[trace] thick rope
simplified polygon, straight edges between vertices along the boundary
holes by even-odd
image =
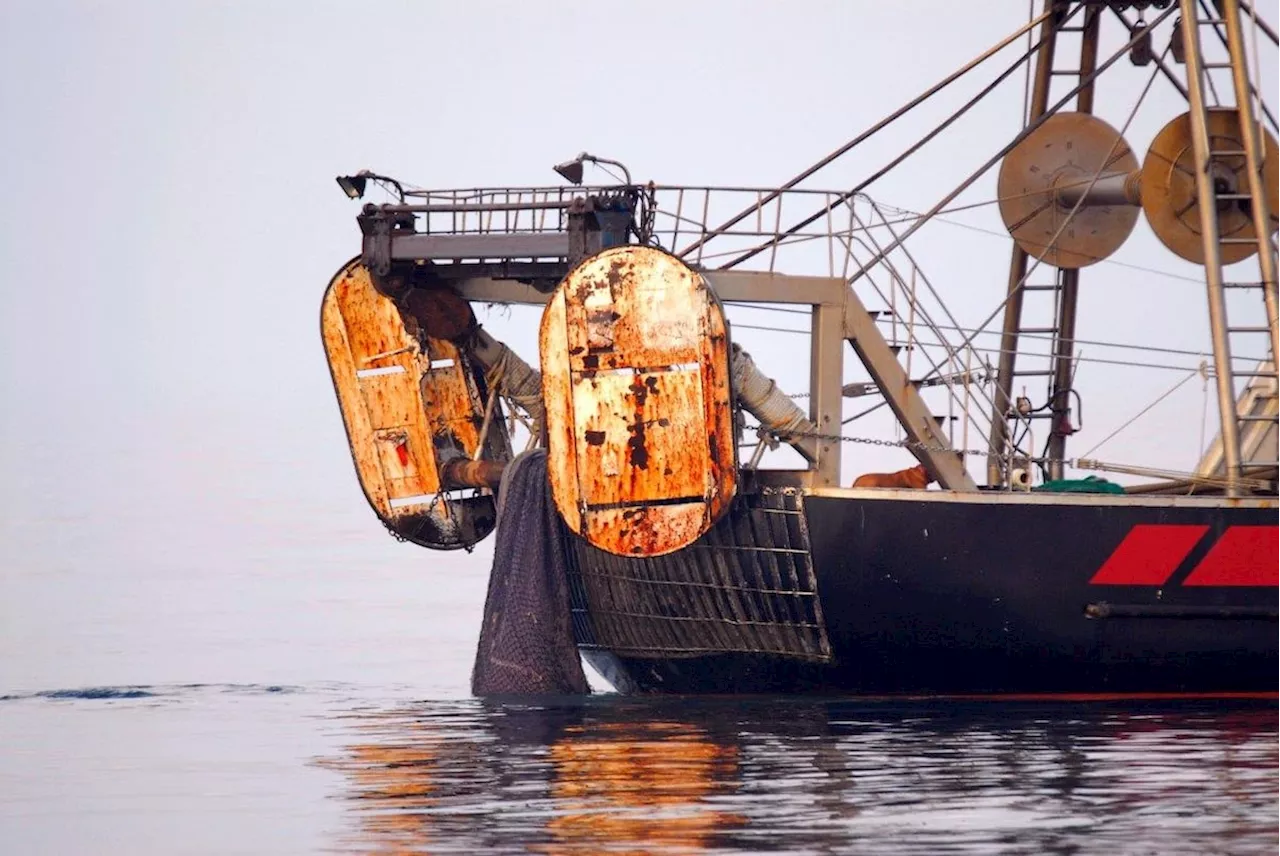
[[[472,353],[484,365],[486,383],[490,389],[501,389],[503,395],[525,411],[534,423],[532,433],[536,438],[540,433],[545,413],[542,397],[541,378],[539,373],[502,342],[498,341],[481,328],[477,328],[473,338]]]
[[[732,348],[732,363],[731,370],[733,385],[741,406],[757,418],[762,426],[784,439],[797,435],[816,433],[817,428],[788,395],[778,388],[776,382],[759,371],[748,353],[735,344]]]

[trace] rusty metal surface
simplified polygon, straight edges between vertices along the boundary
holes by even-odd
[[[472,330],[477,324],[471,305],[448,285],[439,284],[432,287],[416,287],[408,290],[401,303],[405,315],[411,317],[427,335],[437,339],[456,341]]]
[[[1143,164],[1141,182],[1143,207],[1152,230],[1167,248],[1182,258],[1198,264],[1205,262],[1196,191],[1194,155],[1189,114],[1183,114],[1167,124],[1154,138]],[[1238,117],[1235,109],[1207,109],[1210,150],[1216,153],[1235,152],[1229,155],[1215,154],[1212,165],[1216,192],[1220,194],[1247,195],[1249,186]],[[1218,212],[1219,252],[1223,265],[1238,262],[1254,254],[1257,248],[1256,237],[1248,199],[1219,200]],[[1275,138],[1264,129],[1266,157],[1262,173],[1272,232],[1276,231],[1278,206],[1278,163]]]
[[[492,530],[495,518],[493,498],[486,490],[452,493],[440,470],[456,458],[471,459],[477,444],[483,412],[483,379],[451,343],[407,330],[397,305],[374,288],[367,268],[355,260],[338,271],[326,291],[321,310],[322,335],[353,458],[362,489],[378,516],[396,535],[438,550],[472,546]],[[499,422],[491,431],[485,454],[490,460],[503,461],[510,459],[509,444]]]
[[[1064,203],[1063,190],[1089,183],[1100,170],[1103,175],[1126,175],[1138,169],[1137,159],[1118,132],[1104,121],[1086,113],[1061,113],[1049,118],[1005,157],[1000,169],[998,184],[999,207],[1002,219],[1013,238],[1028,255],[1064,269],[1084,267],[1107,257],[1121,246],[1134,228],[1139,212],[1134,205],[1079,205],[1066,228],[1062,228],[1074,206]]]
[[[798,491],[770,491],[737,496],[726,515],[687,549],[657,557],[623,557],[596,548],[578,538],[567,538],[574,630],[579,647],[604,649],[628,657],[688,657],[735,652],[772,654],[816,662],[830,662],[832,654],[819,599],[801,497]]]
[[[478,487],[486,487],[496,492],[499,487],[506,464],[502,462],[483,460],[472,460],[461,458],[453,458],[441,467],[442,479],[446,488]]]
[[[720,305],[702,277],[674,257],[651,247],[632,246],[609,249],[586,260],[566,277],[548,303],[541,324],[540,345],[551,484],[556,505],[570,529],[602,549],[622,555],[659,555],[693,543],[720,516],[736,491],[737,478],[730,381],[728,335]]]

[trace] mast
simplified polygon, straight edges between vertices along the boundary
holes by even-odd
[[[988,451],[987,480],[990,486],[1003,485],[1005,478],[1004,449],[1009,433],[1007,415],[1013,404],[1012,389],[1016,353],[1021,320],[1024,290],[1021,286],[1026,275],[1029,253],[1015,242],[1009,269],[1008,290],[1001,340]],[[1045,0],[1044,10],[1052,13],[1042,22],[1034,76],[1034,84],[1029,113],[1025,119],[1027,124],[1044,115],[1048,107],[1057,35],[1067,13],[1069,3],[1064,0]]]
[[[1072,381],[1074,372],[1073,355],[1079,288],[1079,268],[1068,268],[1061,271],[1059,279],[1060,288],[1056,313],[1057,321],[1052,361],[1052,385],[1049,400],[1050,416],[1050,433],[1047,449],[1047,473],[1049,481],[1063,478],[1066,441],[1072,430],[1070,419],[1070,402]],[[1096,67],[1098,38],[1102,7],[1091,7],[1085,10],[1085,22],[1082,34],[1079,74],[1083,87],[1077,97],[1077,112],[1093,114],[1094,85],[1091,76]]]
[[[1186,95],[1190,110],[1167,124],[1153,142],[1140,169],[1120,132],[1092,116],[1100,16],[1108,4],[1046,0],[1046,29],[1081,32],[1079,68],[1054,70],[1055,38],[1046,31],[1037,60],[1036,85],[1028,122],[1041,124],[1009,154],[1001,168],[999,194],[1002,216],[1017,245],[1011,259],[988,456],[988,484],[1003,487],[1008,480],[1010,438],[1026,457],[1041,461],[1048,480],[1062,478],[1071,423],[1073,360],[1080,268],[1105,258],[1125,241],[1140,206],[1157,237],[1178,256],[1204,266],[1224,461],[1230,496],[1243,490],[1241,423],[1264,418],[1237,414],[1236,380],[1275,378],[1274,359],[1280,348],[1274,227],[1275,140],[1258,125],[1242,30],[1239,0],[1215,0],[1220,19],[1200,17],[1198,0],[1179,0],[1176,11],[1182,13],[1174,36],[1186,49],[1174,52],[1187,68],[1185,89],[1175,78],[1175,86]],[[1251,289],[1262,292],[1267,324],[1243,326],[1229,322],[1226,289]],[[1267,334],[1272,369],[1233,370],[1233,341],[1246,334]],[[1019,369],[1016,360],[1020,334],[1052,334],[1049,371]],[[1051,327],[1026,327],[1023,322],[1024,292],[1052,292],[1054,313]],[[1054,76],[1069,75],[1077,81],[1075,112],[1044,116]],[[1236,104],[1212,108],[1205,103],[1210,71],[1230,69]],[[1049,419],[1048,440],[1039,459],[1012,432],[1017,421],[1028,430],[1035,419]],[[1259,282],[1226,282],[1223,269],[1256,253],[1259,257]],[[1015,392],[1019,380],[1034,376],[1049,377],[1048,400],[1041,406]],[[1200,32],[1205,25],[1216,28],[1229,61],[1206,62]],[[1053,285],[1028,283],[1030,257],[1056,268]],[[1156,71],[1170,72],[1148,49],[1131,54],[1135,64],[1157,63]],[[1070,9],[1085,12],[1082,27],[1064,26]],[[1121,16],[1134,38],[1124,50],[1133,48],[1148,29],[1132,26]]]
[[[1243,474],[1235,386],[1236,377],[1257,377],[1257,370],[1234,373],[1232,359],[1232,334],[1263,332],[1268,333],[1274,375],[1278,341],[1277,334],[1276,262],[1263,183],[1261,140],[1254,113],[1242,33],[1238,0],[1216,0],[1222,20],[1200,20],[1196,0],[1180,0],[1181,31],[1186,53],[1190,132],[1194,156],[1195,181],[1204,263],[1222,449],[1228,496],[1241,495]],[[1200,32],[1203,24],[1224,25],[1236,103],[1235,110],[1241,145],[1240,150],[1215,148],[1205,93],[1205,78],[1210,69],[1224,66],[1204,62]],[[1259,252],[1260,283],[1231,283],[1232,287],[1256,287],[1261,288],[1268,321],[1264,328],[1232,326],[1228,319],[1223,268],[1223,250],[1239,244]],[[1219,229],[1221,206],[1248,201],[1253,235],[1222,236]],[[1224,162],[1244,157],[1245,187],[1232,187],[1224,180]]]

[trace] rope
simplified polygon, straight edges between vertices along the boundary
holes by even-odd
[[[790,397],[779,388],[776,382],[758,370],[749,354],[735,343],[732,347],[732,365],[731,370],[733,385],[742,406],[758,419],[766,430],[785,440],[802,435],[816,434],[816,427]]]
[[[485,380],[490,389],[502,388],[504,397],[525,411],[533,422],[532,436],[539,436],[545,413],[543,404],[540,374],[503,343],[496,340],[480,327],[475,332],[472,352],[485,367]]]

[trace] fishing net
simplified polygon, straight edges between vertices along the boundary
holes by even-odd
[[[472,677],[472,693],[478,696],[513,694],[586,694],[589,690],[572,631],[568,571],[561,535],[561,526],[549,487],[545,449],[535,449],[516,457],[506,468],[499,490],[496,541],[482,627]]]

